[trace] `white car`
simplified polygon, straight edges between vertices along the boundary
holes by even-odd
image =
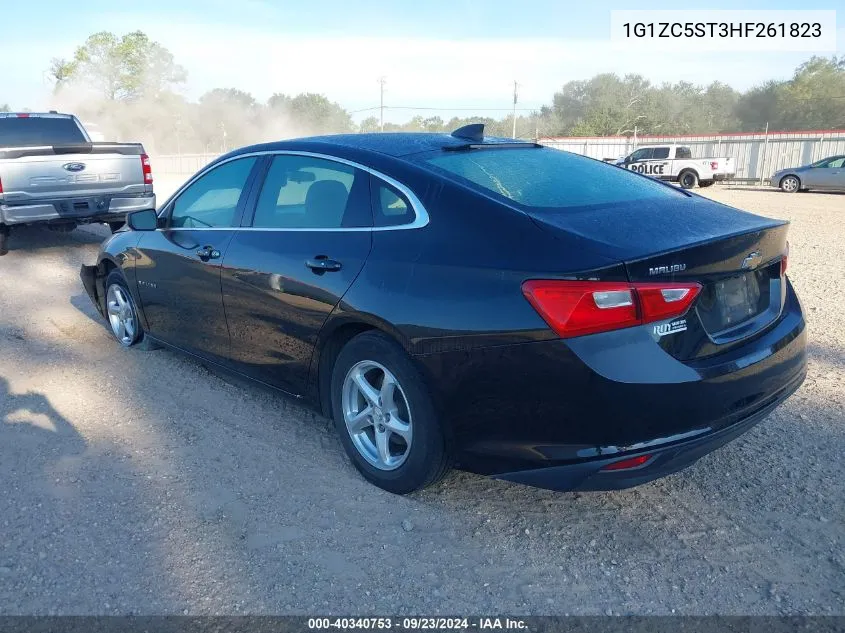
[[[705,187],[734,176],[736,172],[734,159],[729,157],[713,157],[693,158],[689,146],[667,144],[640,147],[627,156],[616,161],[618,166],[662,180],[678,182],[682,188],[691,189],[697,185]]]

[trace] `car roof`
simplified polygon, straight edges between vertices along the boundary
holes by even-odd
[[[256,145],[239,149],[236,153],[245,153],[259,149],[265,151],[300,149],[304,146],[322,146],[374,152],[394,157],[399,157],[451,147],[466,146],[470,141],[466,138],[457,137],[444,133],[363,133],[361,134],[343,134],[307,137]],[[524,141],[495,137],[484,137],[481,143],[471,142],[475,145],[496,145],[518,143],[526,143]]]

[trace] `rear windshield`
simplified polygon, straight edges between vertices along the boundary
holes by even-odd
[[[0,117],[0,146],[13,147],[54,145],[84,143],[86,139],[78,125],[70,118],[20,117]]]
[[[484,149],[440,153],[425,159],[427,163],[470,184],[525,207],[555,209],[603,205],[649,199],[679,197],[683,194],[666,185],[615,166],[564,151],[546,148]]]

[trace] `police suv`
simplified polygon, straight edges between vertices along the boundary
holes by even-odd
[[[682,188],[690,189],[696,186],[706,187],[735,175],[734,159],[727,157],[715,157],[693,158],[689,147],[673,144],[640,147],[627,156],[616,161],[618,166],[656,178],[679,183]]]

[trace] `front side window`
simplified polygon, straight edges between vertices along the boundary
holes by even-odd
[[[372,226],[372,219],[367,198],[362,199],[362,193],[368,190],[367,174],[349,165],[316,157],[297,155],[277,155],[273,159],[260,194],[252,225],[256,228],[323,229]]]
[[[227,162],[206,173],[185,189],[173,202],[169,226],[177,228],[219,228],[235,226],[239,219],[237,215],[238,204],[243,194],[248,178],[256,160],[253,156]]]
[[[845,157],[838,157],[840,158],[835,158],[829,161],[826,165],[827,168],[842,168],[845,164]]]
[[[653,152],[653,148],[641,148],[632,153],[629,160],[632,162],[642,160],[646,160],[651,158]]]

